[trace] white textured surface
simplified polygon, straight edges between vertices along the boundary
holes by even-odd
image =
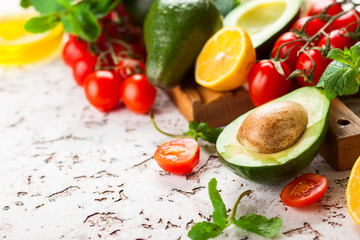
[[[238,177],[223,167],[217,157],[213,146],[204,146],[201,150],[201,160],[194,173],[187,176],[176,176],[162,171],[151,157],[159,144],[171,139],[155,131],[148,116],[133,114],[122,106],[108,114],[102,114],[89,105],[81,89],[72,79],[71,72],[58,57],[48,62],[25,68],[1,69],[0,79],[0,239],[187,239],[187,232],[193,223],[211,218],[212,209],[207,190],[207,184],[212,177],[217,177],[219,188],[227,207],[231,208],[238,195],[244,190],[251,189],[255,192],[241,201],[238,215],[256,213],[271,217],[279,216],[285,221],[276,239],[360,239],[360,227],[354,223],[347,211],[345,201],[345,189],[350,171],[335,172],[320,156],[302,172],[316,172],[326,176],[329,182],[329,189],[320,202],[302,209],[288,208],[281,203],[279,195],[286,182],[275,186],[266,186],[249,182]],[[186,130],[187,123],[164,92],[159,91],[154,108],[158,124],[168,132],[178,133]],[[255,235],[230,227],[217,239],[263,239]]]

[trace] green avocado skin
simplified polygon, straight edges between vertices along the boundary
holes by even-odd
[[[284,164],[280,165],[269,166],[251,167],[237,165],[229,162],[218,153],[220,159],[224,166],[241,177],[247,179],[251,181],[260,183],[265,184],[274,184],[282,182],[293,177],[311,163],[318,153],[325,139],[328,127],[329,121],[329,110],[326,117],[324,128],[316,141],[309,148],[296,158]]]
[[[145,20],[144,27],[144,36],[147,53],[146,69],[146,73],[150,83],[155,86],[164,89],[170,89],[179,84],[186,73],[193,65],[205,42],[218,30],[222,27],[222,17],[221,15],[211,0],[155,0],[150,9]]]

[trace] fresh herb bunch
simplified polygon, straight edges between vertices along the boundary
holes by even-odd
[[[97,19],[105,16],[119,4],[122,0],[82,0],[78,1],[70,0],[21,0],[20,5],[25,8],[32,6],[40,13],[40,16],[31,18],[25,25],[26,30],[33,33],[42,33],[54,28],[60,23],[62,23],[64,30],[69,33],[73,34],[87,41],[92,42],[96,40],[100,36],[101,28]]]
[[[222,128],[210,128],[207,123],[203,122],[199,123],[192,121],[189,122],[189,130],[185,132],[183,132],[183,135],[179,135],[167,133],[163,131],[159,128],[155,122],[153,113],[150,113],[150,117],[152,122],[154,126],[157,130],[165,135],[178,138],[179,137],[189,137],[195,139],[197,142],[199,138],[200,138],[205,141],[215,144],[218,137],[223,130]]]
[[[360,79],[360,41],[349,49],[345,48],[343,52],[339,49],[333,49],[329,51],[327,57],[334,60],[329,65],[324,72],[317,86],[324,88],[326,95],[329,99],[333,99],[337,96],[354,94],[359,91]]]
[[[224,229],[233,224],[234,224],[238,227],[259,235],[268,238],[274,237],[279,231],[282,225],[282,219],[277,217],[269,219],[261,215],[249,214],[243,216],[235,220],[236,211],[240,201],[243,197],[252,193],[252,191],[248,190],[244,192],[239,196],[234,205],[231,216],[227,218],[227,210],[225,205],[217,189],[217,180],[214,178],[212,178],[208,185],[209,196],[214,207],[214,211],[212,215],[214,222],[208,222],[204,221],[195,224],[188,233],[188,237],[194,240],[206,240],[220,235]]]

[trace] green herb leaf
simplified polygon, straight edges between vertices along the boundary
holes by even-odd
[[[227,223],[227,211],[224,203],[217,189],[217,180],[214,178],[212,178],[209,183],[208,186],[209,195],[213,206],[214,207],[214,211],[212,216],[214,220],[215,223],[223,230],[225,227]]]
[[[350,95],[356,93],[359,89],[359,70],[341,62],[333,61],[328,66],[324,72],[317,86],[325,88],[325,93],[328,98],[331,99],[335,98],[337,96],[346,95]]]
[[[28,31],[34,33],[42,33],[47,31],[53,28],[59,24],[60,22],[60,20],[57,14],[53,13],[55,14],[44,15],[39,17],[34,17],[29,20],[25,23],[24,28]]]
[[[65,12],[66,9],[56,0],[28,0],[35,9],[37,11],[42,14],[48,14],[56,12],[61,13]]]
[[[214,223],[203,221],[205,222],[196,223],[191,229],[188,233],[188,237],[194,240],[206,240],[220,235],[222,230]]]
[[[185,135],[193,138],[196,140],[199,138],[204,139],[202,140],[207,141],[210,143],[216,143],[216,141],[223,129],[219,128],[210,128],[207,123],[202,122],[199,124],[193,121],[190,121],[189,124],[189,131],[182,133]]]
[[[23,8],[27,8],[31,6],[31,2],[28,0],[21,0],[20,2],[20,6]]]
[[[117,6],[121,1],[122,0],[102,0],[100,1],[94,1],[90,8],[90,9],[94,14],[97,18],[101,18],[105,16]]]
[[[61,20],[65,31],[76,35],[87,41],[93,42],[97,39],[100,34],[101,30],[100,26],[96,18],[93,13],[89,10],[80,8],[74,8],[66,14],[61,16]]]
[[[282,225],[282,219],[278,218],[274,218],[268,219],[266,217],[259,215],[251,214],[247,214],[234,221],[233,223],[237,226],[246,230],[262,236],[268,238],[274,237],[279,231]]]

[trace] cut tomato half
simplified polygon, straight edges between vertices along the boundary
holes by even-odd
[[[186,174],[190,172],[199,162],[199,151],[200,153],[198,142],[191,138],[182,138],[166,142],[161,145],[154,154],[154,158],[160,167],[166,171],[175,174]]]
[[[293,181],[287,185],[285,187],[281,192],[280,197],[283,203],[288,206],[295,207],[304,207],[312,204],[318,201],[325,193],[327,191],[328,185],[327,179],[323,176],[312,173],[308,173],[300,176]]]

